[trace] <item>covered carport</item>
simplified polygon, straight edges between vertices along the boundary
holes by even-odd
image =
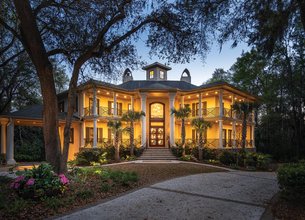
[[[21,110],[5,114],[0,116],[1,130],[1,154],[6,154],[6,161],[8,165],[12,165],[16,164],[14,157],[14,146],[15,148],[14,139],[14,130],[15,126],[34,126],[43,127],[43,105],[33,105]],[[65,113],[59,113],[59,135],[62,144],[63,141],[63,134],[65,118]],[[79,139],[80,135],[78,135],[81,128],[81,122],[78,117],[74,117],[73,124],[74,127],[77,128],[77,132],[75,132],[76,136],[76,139]],[[73,142],[74,145],[78,144],[80,140]],[[79,146],[77,146],[77,150],[74,149],[75,152],[78,151]],[[72,147],[75,148],[76,146]]]

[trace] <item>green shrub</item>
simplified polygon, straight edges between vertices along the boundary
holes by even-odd
[[[216,149],[212,149],[205,147],[202,149],[203,153],[203,159],[206,160],[215,160],[219,159],[217,157],[218,153]]]
[[[259,170],[260,169],[266,170],[269,169],[270,165],[272,161],[272,157],[270,155],[266,154],[264,154],[258,153],[257,156],[257,162],[256,166]]]
[[[88,189],[83,189],[81,190],[76,193],[76,197],[80,199],[85,200],[90,198],[94,196],[94,194],[92,190]]]
[[[235,153],[231,151],[225,150],[221,152],[219,156],[219,160],[222,164],[226,165],[230,165],[236,163],[236,153]]]
[[[126,186],[130,185],[130,183],[138,181],[138,176],[135,172],[131,172],[115,171],[109,171],[107,177],[112,180],[116,183]]]
[[[136,157],[140,157],[144,151],[144,148],[142,147],[139,148],[135,147],[134,150],[134,154]]]
[[[180,160],[186,161],[190,161],[191,159],[191,155],[184,155],[186,156],[182,156],[181,155]]]
[[[27,162],[42,161],[45,159],[44,146],[43,142],[41,140],[35,139],[33,141],[28,143],[26,142],[19,145],[20,144],[16,143],[15,153],[14,157],[17,162]]]
[[[281,195],[288,200],[293,201],[300,201],[298,200],[305,202],[305,163],[296,163],[292,164],[287,164],[280,167],[277,172],[277,177],[279,186],[281,191]]]
[[[100,188],[101,192],[106,192],[110,191],[111,187],[111,185],[106,182],[104,182],[102,183]]]
[[[58,175],[53,172],[51,165],[47,164],[42,164],[30,170],[26,170],[19,173],[23,174],[14,179],[10,186],[14,190],[18,193],[18,195],[24,198],[34,198],[39,199],[43,197],[50,197],[55,196],[62,193],[66,190],[69,180],[62,174]]]

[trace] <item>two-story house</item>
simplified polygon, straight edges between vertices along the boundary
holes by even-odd
[[[250,94],[224,82],[217,82],[198,86],[191,84],[191,76],[187,68],[183,71],[180,80],[175,81],[167,80],[167,75],[171,68],[159,63],[154,63],[142,68],[146,73],[146,80],[133,80],[132,72],[128,69],[124,71],[122,84],[116,85],[95,80],[90,80],[78,86],[75,114],[71,129],[69,160],[73,159],[75,154],[83,147],[90,148],[103,147],[112,142],[113,138],[111,131],[107,126],[107,122],[112,119],[120,119],[124,113],[131,110],[144,111],[146,115],[139,122],[135,123],[135,142],[137,146],[156,147],[168,147],[181,141],[181,121],[176,119],[170,109],[188,105],[191,109],[191,115],[186,121],[186,141],[190,144],[196,144],[197,135],[191,124],[192,118],[202,117],[213,125],[204,133],[205,146],[211,148],[229,149],[240,147],[242,122],[241,117],[232,110],[232,105],[236,102],[253,102],[257,99]],[[13,151],[14,147],[13,135],[14,125],[27,126],[42,126],[42,106],[36,105],[23,110],[0,116],[1,128],[1,153],[7,153],[8,163],[14,163]],[[58,94],[59,123],[59,130],[61,142],[63,142],[63,131],[67,106],[67,92]],[[255,148],[254,139],[254,125],[253,114],[251,114],[247,123],[247,139],[246,144],[248,148]],[[123,134],[120,141],[124,146],[129,144],[128,134]],[[127,127],[127,122],[122,124]]]

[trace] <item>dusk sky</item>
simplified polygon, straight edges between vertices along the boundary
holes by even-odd
[[[168,72],[168,80],[179,80],[183,70],[186,68],[190,71],[192,79],[192,84],[200,85],[209,79],[216,68],[222,68],[227,71],[235,62],[237,58],[241,55],[242,51],[246,51],[250,50],[247,45],[243,43],[239,44],[236,48],[231,49],[230,42],[224,45],[221,52],[219,52],[219,46],[215,43],[212,47],[210,51],[207,55],[204,61],[199,57],[194,61],[190,63],[182,64],[172,64],[168,65],[173,69]],[[150,64],[155,62],[166,63],[166,60],[161,60],[156,56],[149,58],[148,52],[150,51],[146,48],[138,42],[138,52],[147,63]],[[133,76],[134,80],[141,80],[145,79],[145,72],[141,69],[133,71]]]

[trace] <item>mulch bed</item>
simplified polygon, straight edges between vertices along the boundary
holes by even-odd
[[[0,219],[42,219],[70,212],[73,210],[93,204],[108,198],[112,198],[120,195],[125,192],[141,187],[153,184],[162,181],[174,178],[194,174],[224,171],[221,169],[192,164],[120,164],[108,167],[104,169],[137,172],[139,179],[137,182],[133,182],[127,185],[113,184],[110,190],[104,191],[101,186],[102,183],[99,177],[91,176],[82,182],[71,182],[69,188],[62,196],[54,198],[49,198],[43,201],[22,200],[13,191],[9,189],[9,181],[1,181],[0,184],[1,189],[0,194]],[[10,205],[10,207],[5,207],[6,205]]]
[[[277,218],[277,219],[286,220],[305,220],[305,202],[289,202],[285,200],[278,195],[275,199],[271,205],[271,209],[273,216]]]

